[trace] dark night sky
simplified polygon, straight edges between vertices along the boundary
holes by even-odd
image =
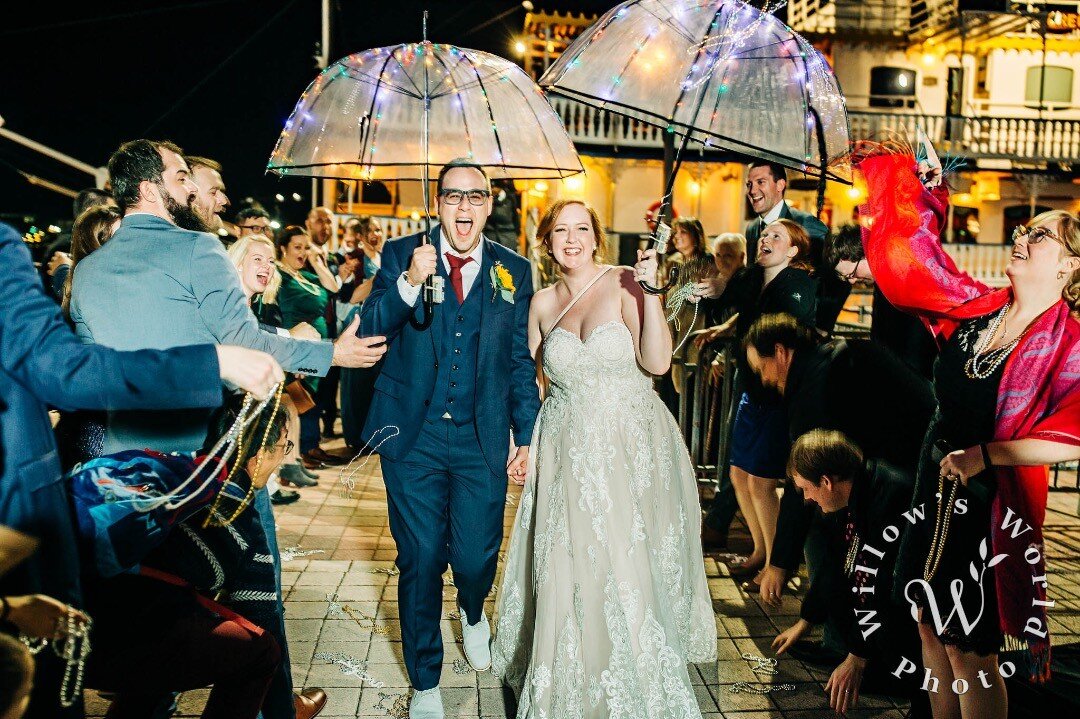
[[[0,113],[9,129],[95,165],[104,165],[111,151],[123,141],[140,137],[171,138],[189,152],[222,161],[229,193],[234,203],[246,196],[269,197],[278,192],[307,194],[310,183],[301,179],[280,180],[263,175],[263,169],[284,122],[303,89],[317,74],[312,57],[319,34],[320,0],[125,0],[103,3],[20,3],[21,18],[5,17],[0,27]],[[351,52],[420,39],[422,9],[430,9],[429,39],[509,56],[511,37],[521,32],[525,11],[517,0],[333,0],[331,62]],[[35,215],[38,223],[70,218],[70,200],[59,194],[32,186],[13,171],[13,166],[76,190],[93,185],[91,178],[0,137],[0,216]],[[602,12],[616,4],[615,0],[537,0],[536,9]],[[466,34],[473,27],[513,7],[517,10],[480,31]],[[303,211],[298,202],[289,215]]]

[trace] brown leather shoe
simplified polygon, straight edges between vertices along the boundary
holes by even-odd
[[[318,460],[311,459],[310,460],[306,454],[300,457],[302,466],[306,469],[316,471],[325,469],[329,466]]]
[[[305,690],[301,693],[294,696],[294,703],[296,719],[311,719],[321,713],[325,706],[327,701],[327,696],[324,690],[320,688],[313,688]]]
[[[320,447],[317,447],[303,454],[303,461],[320,462],[328,466],[340,466],[348,463],[349,459],[329,454]]]

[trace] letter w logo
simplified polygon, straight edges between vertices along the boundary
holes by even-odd
[[[878,612],[874,610],[862,610],[856,609],[855,611],[859,626],[863,628],[861,630],[864,641],[877,630],[881,627],[881,623],[874,621]]]
[[[978,614],[970,621],[964,609],[961,598],[964,582],[960,579],[951,580],[949,587],[953,605],[952,610],[947,616],[943,617],[934,592],[931,586],[925,581],[921,579],[909,581],[905,588],[905,597],[911,606],[911,613],[914,620],[918,621],[918,605],[911,595],[912,586],[918,586],[922,588],[926,601],[926,607],[930,612],[937,633],[941,634],[954,617],[958,618],[965,634],[968,636],[981,619],[985,606],[985,597],[982,591],[981,580],[979,584],[980,596],[980,606]]]

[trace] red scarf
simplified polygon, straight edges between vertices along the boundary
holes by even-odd
[[[948,339],[961,322],[997,311],[1013,298],[1011,288],[993,290],[960,271],[939,243],[949,196],[943,185],[930,192],[918,180],[913,155],[887,154],[864,159],[857,168],[866,179],[869,201],[860,211],[870,226],[862,232],[866,256],[878,287],[893,305],[921,317],[940,342]],[[1048,487],[1047,466],[994,467],[998,485],[992,508],[991,541],[994,555],[1004,553],[1009,557],[995,568],[999,621],[1008,648],[1027,647],[1032,678],[1041,681],[1049,678],[1050,644],[1046,608],[1046,586],[1032,578],[1045,576],[1043,533]],[[999,390],[993,440],[1039,439],[1080,446],[1080,325],[1064,301],[1059,301],[1037,319],[1006,362]],[[1015,537],[1001,526],[1009,510],[1031,529]],[[1037,622],[1040,635],[1026,630]]]

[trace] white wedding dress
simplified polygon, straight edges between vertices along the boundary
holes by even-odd
[[[624,323],[617,321],[598,325],[583,342],[572,332],[556,327],[545,339],[542,364],[551,384],[533,435],[527,479],[519,504],[499,595],[496,637],[493,646],[493,671],[510,685],[519,697],[518,719],[701,719],[687,664],[716,660],[716,628],[701,552],[699,499],[691,463],[676,423],[637,364],[632,336]]]

